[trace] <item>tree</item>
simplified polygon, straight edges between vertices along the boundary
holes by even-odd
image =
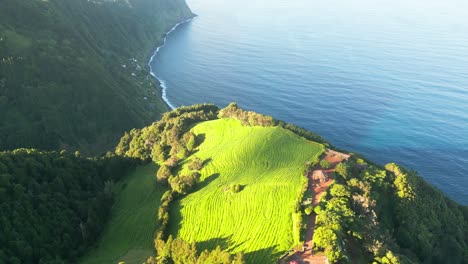
[[[186,146],[187,150],[191,152],[195,148],[196,142],[196,136],[192,132],[188,132],[184,135],[184,139],[186,143]]]
[[[194,156],[188,166],[190,170],[200,170],[203,166],[203,162],[200,158],[195,156],[195,158]]]
[[[195,264],[197,261],[197,250],[195,244],[195,243],[190,244],[179,238],[173,240],[171,247],[171,256],[174,263],[175,264],[191,264],[191,263]]]
[[[243,264],[245,263],[244,254],[242,252],[238,252],[235,256],[232,262],[232,264]]]
[[[331,186],[330,190],[330,194],[335,197],[350,197],[351,195],[349,188],[348,188],[344,185],[336,183],[335,183]]]
[[[339,163],[335,168],[335,173],[339,174],[340,175],[345,179],[347,179],[348,173],[348,167],[347,165],[343,163]]]
[[[215,250],[211,251],[206,250],[201,253],[197,263],[202,264],[231,264],[231,256],[228,252],[221,250],[220,246],[217,246]]]
[[[157,172],[156,179],[157,177],[157,182],[163,184],[167,184],[168,182],[168,180],[171,175],[171,169],[166,165],[161,165]]]
[[[151,155],[152,157],[152,159],[155,163],[162,162],[165,160],[166,156],[166,154],[163,147],[161,145],[157,144],[156,143],[153,147]]]
[[[165,165],[171,168],[173,168],[177,166],[179,161],[178,157],[175,155],[171,156],[167,161],[166,159]]]
[[[324,169],[328,169],[332,166],[331,165],[329,161],[325,159],[322,159],[319,164],[320,164],[320,166]]]

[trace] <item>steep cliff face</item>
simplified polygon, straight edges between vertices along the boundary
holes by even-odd
[[[12,149],[20,147],[32,147],[46,149],[69,148],[94,153],[105,150],[114,143],[125,130],[143,126],[158,118],[167,109],[159,95],[159,90],[147,72],[146,61],[152,51],[162,40],[165,32],[176,23],[193,15],[184,0],[27,0],[5,0],[0,3],[0,149]]]

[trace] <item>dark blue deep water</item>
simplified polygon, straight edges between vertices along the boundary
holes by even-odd
[[[320,134],[338,147],[363,154],[368,158],[382,164],[394,161],[417,171],[431,183],[459,202],[468,204],[468,1],[464,0],[357,0],[351,1],[333,0],[188,0],[189,4],[198,17],[188,23],[182,25],[169,35],[166,45],[155,57],[152,63],[154,73],[164,81],[168,99],[173,106],[210,102],[223,106],[235,100],[242,107],[270,115],[301,126]]]

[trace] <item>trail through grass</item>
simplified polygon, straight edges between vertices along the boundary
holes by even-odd
[[[154,247],[153,245],[154,233],[157,226],[157,210],[159,206],[159,202],[165,189],[156,185],[155,175],[156,169],[156,165],[150,164],[148,165],[139,167],[130,175],[119,183],[116,189],[116,200],[112,212],[111,219],[107,225],[103,235],[97,244],[95,248],[91,250],[89,254],[82,259],[81,264],[90,264],[117,263],[124,260],[126,264],[141,264],[149,256],[154,255]]]
[[[300,194],[301,183],[304,179],[302,172],[305,162],[319,156],[325,150],[321,144],[308,141],[284,129],[277,127],[243,127],[238,120],[221,119],[198,124],[191,131],[205,139],[194,155],[209,162],[202,170],[202,181],[197,190],[173,205],[171,209],[171,233],[188,241],[195,241],[199,250],[212,249],[218,244],[234,253],[244,251],[248,263],[274,263],[277,256],[293,246],[293,224],[292,217],[296,198]],[[243,189],[238,193],[233,193],[228,188],[233,184],[240,184]]]

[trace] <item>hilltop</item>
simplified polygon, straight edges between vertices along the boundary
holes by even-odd
[[[118,0],[114,1],[96,0],[50,0],[46,1],[30,0],[5,0],[0,2],[0,111],[2,115],[0,122],[0,150],[8,150],[23,147],[53,150],[62,149],[75,150],[95,154],[105,152],[116,143],[123,132],[134,127],[141,127],[157,120],[167,107],[160,97],[159,90],[147,71],[148,54],[162,42],[165,32],[175,24],[194,15],[183,0]]]
[[[335,149],[321,137],[297,127],[254,112],[243,110],[232,104],[221,110],[212,105],[200,105],[180,108],[164,115],[162,120],[146,128],[133,130],[124,136],[116,149],[116,153],[123,156],[151,160],[160,166],[156,175],[156,180],[170,189],[163,197],[158,216],[159,224],[155,242],[157,260],[174,258],[164,248],[164,240],[176,238],[195,244],[198,250],[214,249],[217,245],[231,254],[242,252],[247,263],[265,263],[274,262],[290,249],[300,250],[308,229],[313,228],[313,254],[323,252],[331,263],[439,263],[443,262],[464,263],[468,262],[468,208],[458,204],[427,183],[418,175],[395,164],[379,165],[352,152],[346,162],[330,163],[330,158],[323,154],[326,148]],[[307,190],[308,172],[318,168],[329,172],[332,165],[331,181],[319,197]],[[313,226],[308,225],[308,217],[311,213],[317,215]],[[306,203],[309,198],[314,200],[313,208]]]
[[[458,204],[427,183],[415,173],[393,163],[382,166],[356,154],[337,149],[318,135],[268,116],[244,110],[233,104],[221,109],[211,103],[179,108],[164,114],[161,120],[141,129],[132,129],[122,137],[114,152],[100,158],[84,158],[78,153],[73,154],[22,150],[0,153],[0,227],[0,257],[10,263],[48,263],[55,259],[55,263],[173,263],[286,263],[302,254],[303,258],[340,263],[468,263],[468,208]],[[60,210],[56,210],[45,205],[59,205]],[[42,198],[41,207],[34,202]]]

